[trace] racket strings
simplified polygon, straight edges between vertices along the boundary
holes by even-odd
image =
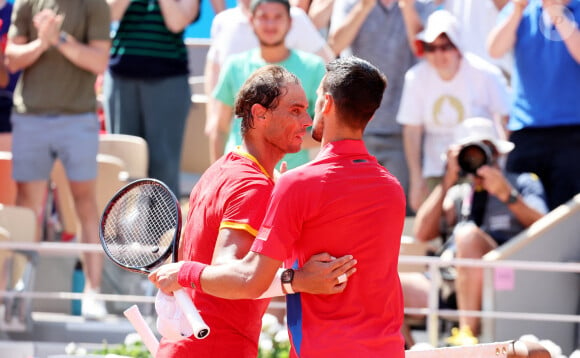
[[[171,246],[179,223],[178,206],[173,196],[161,187],[156,185],[142,185],[132,188],[118,199],[110,208],[103,228],[104,234],[103,240],[110,256],[123,266],[134,268],[150,268],[164,259],[172,249]]]

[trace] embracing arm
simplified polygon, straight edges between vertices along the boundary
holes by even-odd
[[[274,280],[278,280],[276,273],[282,262],[251,251],[241,260],[237,260],[222,264],[209,266],[196,262],[188,262],[184,261],[163,265],[149,275],[150,281],[167,294],[183,287],[193,287],[199,285],[198,289],[204,292],[218,297],[230,299],[252,299],[257,298],[273,284],[278,285]],[[311,264],[297,271],[292,285],[295,292],[307,292],[315,294],[330,294],[342,292],[346,288],[347,282],[339,284],[338,277],[345,274],[349,277],[357,271],[354,267],[356,261],[349,255],[330,261],[325,260],[332,258],[327,254],[314,255],[310,260]]]

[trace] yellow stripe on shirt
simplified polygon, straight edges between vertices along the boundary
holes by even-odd
[[[227,221],[221,223],[219,229],[226,228],[232,229],[243,230],[249,233],[253,236],[255,237],[259,231],[248,224],[233,222],[227,222]]]

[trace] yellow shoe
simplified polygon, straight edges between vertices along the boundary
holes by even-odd
[[[459,346],[474,345],[478,344],[478,340],[472,333],[470,328],[466,326],[461,328],[462,329],[456,328],[452,328],[451,332],[451,336],[447,337],[445,340],[446,343],[451,346]]]

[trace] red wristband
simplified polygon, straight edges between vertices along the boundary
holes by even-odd
[[[178,275],[178,283],[183,287],[190,287],[198,291],[202,291],[201,284],[201,275],[203,271],[208,265],[203,263],[192,261],[183,264],[180,269]]]

